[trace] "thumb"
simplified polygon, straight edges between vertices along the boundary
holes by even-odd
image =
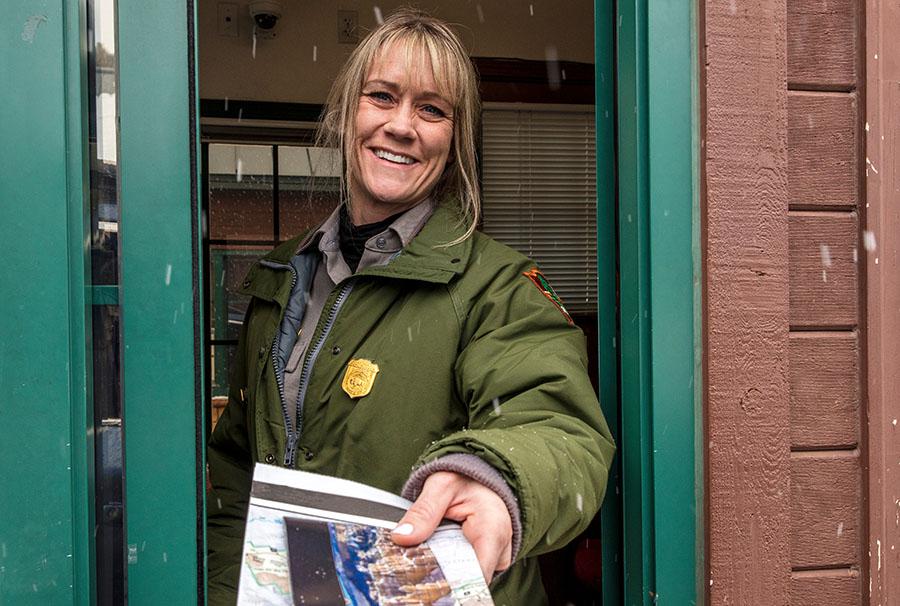
[[[441,522],[454,496],[454,491],[450,490],[439,481],[431,481],[437,479],[435,474],[427,479],[419,496],[397,525],[392,531],[392,540],[397,544],[403,546],[410,546],[417,545],[428,539]]]

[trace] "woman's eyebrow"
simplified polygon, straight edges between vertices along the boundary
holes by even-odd
[[[394,90],[399,90],[400,86],[396,83],[388,81],[377,79],[373,79],[375,80],[370,80],[365,83],[364,88],[366,87],[377,86]]]
[[[401,90],[401,85],[397,83],[379,79],[368,80],[364,85],[363,88],[367,88],[375,86],[385,88],[394,92]],[[416,98],[425,99],[433,99],[442,101],[446,103],[450,103],[444,96],[439,93],[434,91],[426,90],[418,93]]]

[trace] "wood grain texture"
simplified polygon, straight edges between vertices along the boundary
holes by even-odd
[[[858,101],[856,93],[817,93],[792,91],[788,97],[789,188],[791,208],[855,208],[858,203],[859,188]]]
[[[753,0],[737,4],[708,0],[705,4],[706,103],[705,156],[706,323],[708,456],[709,604],[788,605],[790,597],[789,406],[787,367],[788,324],[787,121],[785,0]]]
[[[837,451],[815,455],[808,453],[793,453],[791,467],[791,561],[794,568],[813,568],[858,566],[860,562],[860,547],[863,529],[861,512],[862,476],[858,451]]]
[[[851,448],[858,446],[860,431],[860,371],[858,334],[854,331],[841,332],[807,332],[791,333],[789,344],[789,367],[791,414],[791,448],[811,449],[840,447]]]
[[[788,59],[788,80],[791,88],[814,88],[823,87],[849,89],[857,85],[859,53],[858,17],[860,0],[792,0],[787,3]]]
[[[791,588],[791,606],[863,606],[859,570],[828,571],[805,571],[792,575]]]
[[[864,553],[868,552],[868,566],[863,578],[868,587],[871,605],[900,606],[900,371],[900,211],[898,196],[900,189],[900,3],[868,0],[866,4],[866,120],[871,124],[866,139],[866,155],[877,170],[870,170],[866,180],[867,190],[866,228],[874,235],[877,247],[866,255],[867,311],[866,325],[868,449],[868,481],[869,533]]]
[[[854,256],[858,259],[862,254],[857,250],[858,232],[858,217],[856,213],[843,213],[791,212],[790,217],[790,317],[791,327],[855,327],[858,323],[858,263]]]

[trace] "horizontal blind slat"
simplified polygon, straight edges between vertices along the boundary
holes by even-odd
[[[596,161],[594,116],[592,112],[572,112],[529,110],[486,110],[483,115],[482,159],[483,228],[485,232],[530,257],[537,263],[570,312],[590,312],[596,310],[597,271],[596,264]]]

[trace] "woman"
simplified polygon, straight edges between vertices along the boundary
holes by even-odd
[[[209,443],[209,604],[234,602],[251,470],[256,460],[364,482],[415,499],[415,504],[393,532],[395,543],[412,546],[428,538],[442,517],[458,520],[473,545],[497,605],[546,604],[535,555],[560,547],[583,530],[600,506],[614,447],[587,374],[583,337],[531,261],[475,231],[479,209],[474,137],[479,109],[476,79],[465,49],[444,22],[406,9],[391,16],[358,46],[332,88],[323,122],[325,144],[342,150],[345,167],[343,204],[316,231],[283,244],[251,269],[241,291],[252,297],[234,366],[229,402]]]

